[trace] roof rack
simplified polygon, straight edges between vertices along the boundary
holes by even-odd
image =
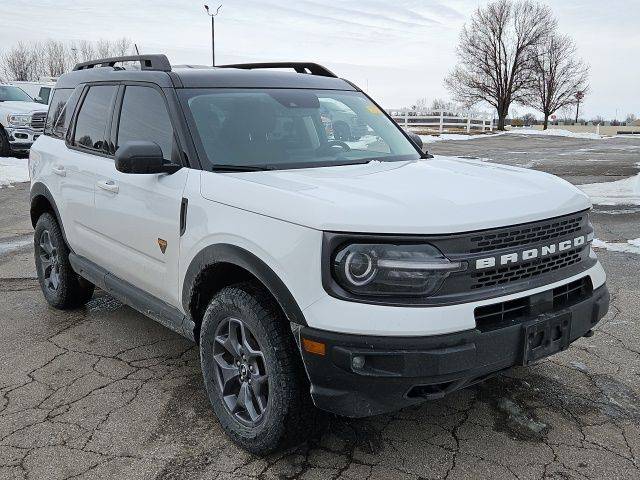
[[[274,62],[270,63],[250,63],[238,64],[218,65],[215,67],[222,68],[253,69],[265,69],[288,68],[294,69],[298,73],[337,78],[335,74],[325,67],[315,63],[305,62]]]
[[[150,55],[126,56],[116,57],[93,60],[76,64],[73,70],[76,71],[89,69],[100,66],[105,67],[114,67],[116,63],[129,62],[140,62],[141,70],[156,71],[162,71],[167,72],[171,71],[171,65],[165,54],[148,54]]]

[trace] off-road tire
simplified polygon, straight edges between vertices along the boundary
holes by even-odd
[[[321,417],[311,402],[308,383],[300,355],[296,345],[288,322],[271,296],[250,284],[239,284],[222,289],[212,298],[204,315],[200,333],[201,366],[209,399],[223,429],[232,440],[245,449],[255,454],[264,455],[278,449],[296,445],[308,439]],[[239,319],[249,328],[258,344],[258,349],[262,352],[268,378],[268,400],[264,415],[256,426],[248,426],[242,423],[232,414],[224,400],[216,371],[218,365],[214,357],[215,336],[220,326],[231,319]]]
[[[11,151],[9,142],[8,137],[4,129],[0,126],[0,157],[5,157],[9,156]]]
[[[51,213],[43,213],[39,218],[36,224],[34,236],[34,255],[38,278],[44,297],[51,306],[58,309],[68,309],[80,307],[90,300],[94,292],[94,285],[74,272],[69,261],[69,250],[57,221]],[[51,271],[55,272],[56,282],[52,281]],[[50,247],[54,249],[50,252],[46,252]],[[48,242],[49,247],[42,247]],[[56,283],[56,289],[51,285]]]

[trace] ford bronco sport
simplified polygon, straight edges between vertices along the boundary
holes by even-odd
[[[245,64],[211,68],[173,68],[163,54],[98,60],[81,64],[57,81],[43,135],[30,150],[31,217],[35,230],[35,260],[41,288],[48,303],[60,309],[80,306],[91,298],[95,286],[199,344],[204,382],[215,414],[230,437],[250,451],[264,453],[307,436],[319,409],[354,418],[379,414],[440,397],[516,365],[525,365],[567,348],[575,340],[588,334],[608,310],[609,298],[603,269],[593,251],[588,197],[564,180],[541,172],[469,160],[428,156],[363,90],[314,63]],[[337,139],[321,106],[330,104],[348,112],[363,131]],[[119,62],[140,62],[140,69],[124,69]]]

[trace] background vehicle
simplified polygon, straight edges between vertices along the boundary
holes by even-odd
[[[199,343],[204,381],[216,416],[231,438],[253,452],[264,453],[307,436],[318,412],[310,406],[353,418],[374,415],[440,397],[517,364],[527,364],[564,349],[591,329],[606,313],[609,301],[605,274],[592,249],[587,197],[568,183],[544,173],[459,159],[428,158],[401,128],[362,91],[318,65],[309,63],[232,65],[213,69],[173,69],[162,54],[88,61],[57,81],[44,133],[31,150],[31,216],[35,229],[35,263],[44,296],[53,307],[70,308],[88,301],[96,285],[164,325]],[[322,107],[328,101],[343,104],[365,125],[371,142],[349,142],[329,136]],[[139,72],[114,67],[123,61],[140,61]],[[299,73],[264,71],[287,66]]]
[[[27,151],[42,132],[47,114],[46,106],[34,102],[32,98],[20,88],[12,85],[0,84],[0,156],[7,156],[12,152]]]
[[[41,103],[47,105],[49,104],[51,93],[55,85],[57,78],[51,77],[45,77],[36,82],[26,81],[12,81],[8,84],[19,87],[35,100],[37,103]]]
[[[330,124],[330,130],[335,140],[342,141],[357,141],[367,133],[367,128],[360,120],[359,116],[344,104],[328,98],[321,101],[321,112],[325,122]]]

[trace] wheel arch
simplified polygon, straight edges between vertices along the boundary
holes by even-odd
[[[69,245],[57,206],[49,189],[42,182],[37,182],[32,185],[30,193],[30,217],[32,226],[35,227],[39,217],[44,213],[50,213],[54,215],[62,232],[63,237],[68,246]]]
[[[263,261],[255,255],[242,247],[230,244],[216,244],[205,247],[194,257],[186,271],[182,289],[182,302],[184,310],[189,314],[193,323],[194,339],[198,341],[199,330],[203,315],[212,295],[221,289],[232,284],[247,281],[258,282],[275,300],[289,322],[307,326],[307,324],[301,309],[290,291],[276,273]]]

